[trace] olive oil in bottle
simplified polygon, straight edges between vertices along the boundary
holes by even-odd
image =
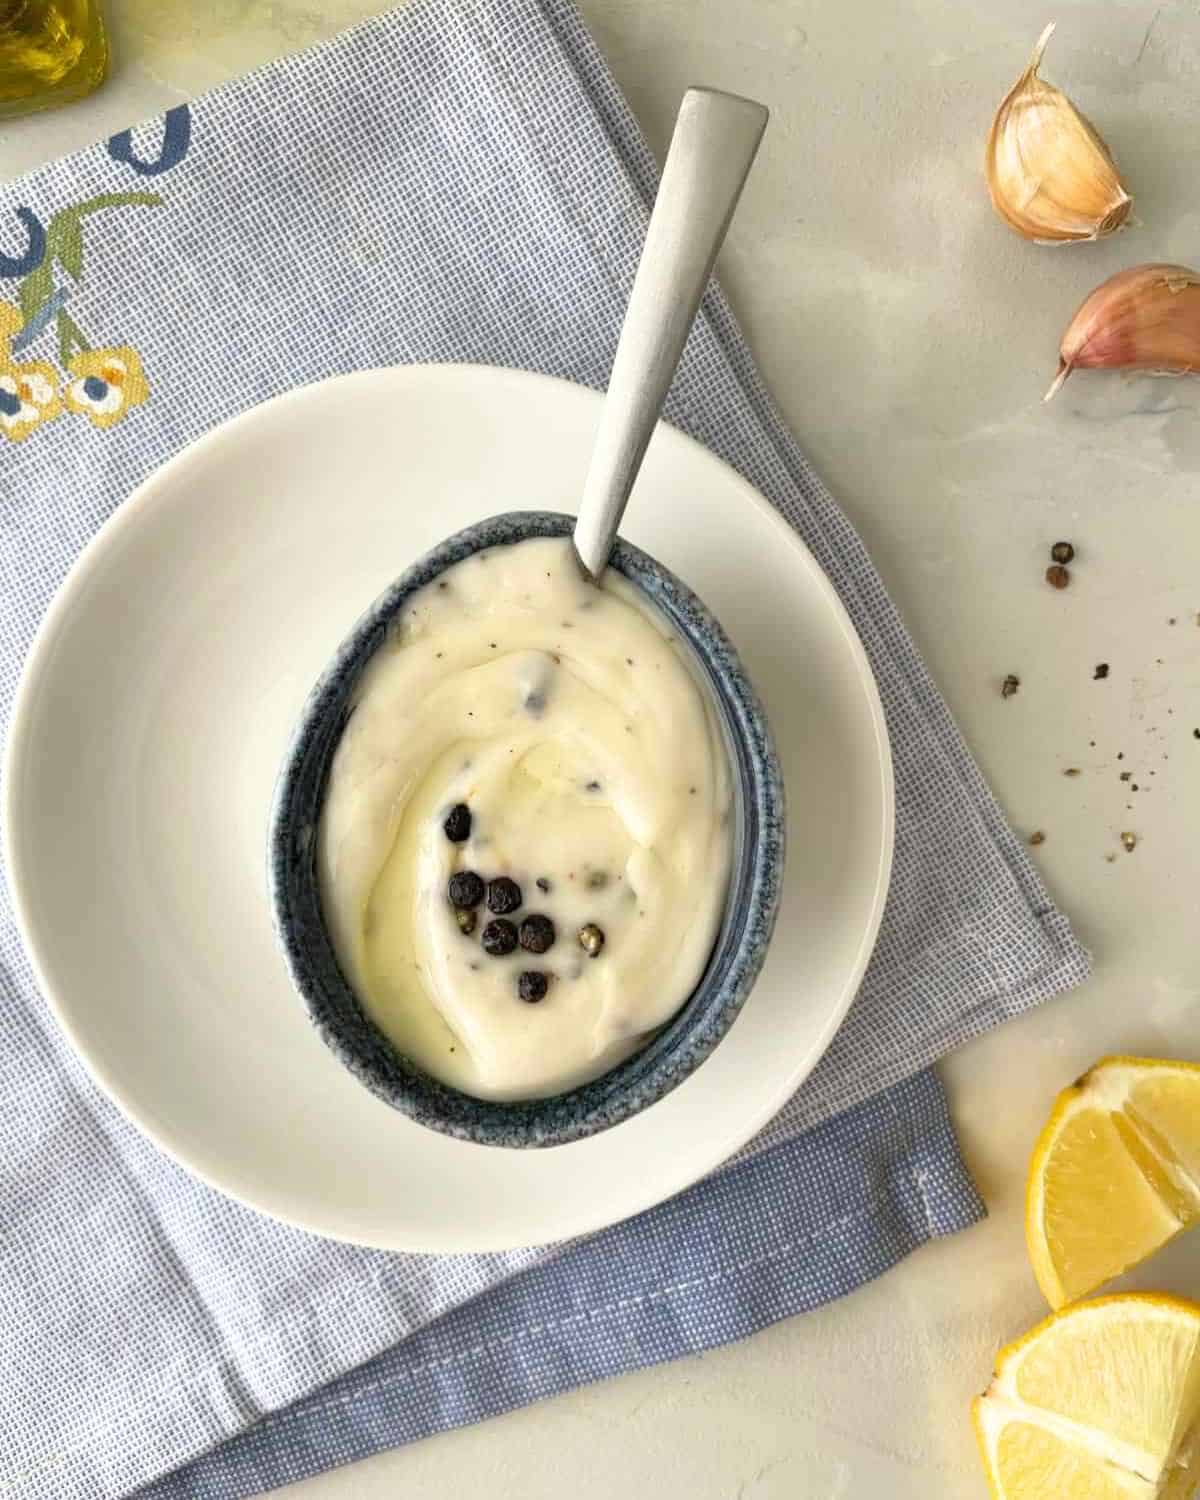
[[[104,79],[109,61],[107,44],[98,0],[0,0],[0,120],[75,100],[93,91]]]

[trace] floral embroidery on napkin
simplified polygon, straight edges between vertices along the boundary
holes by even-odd
[[[62,408],[57,386],[58,373],[53,366],[39,360],[0,367],[0,430],[13,441],[21,440],[41,424],[57,416]]]
[[[149,386],[143,374],[140,359],[135,350],[127,345],[79,354],[68,360],[68,371],[73,378],[63,388],[62,396],[69,409],[87,415],[97,428],[107,428],[119,421],[129,409],[144,402],[149,394]]]
[[[98,429],[109,429],[148,398],[151,390],[137,350],[125,343],[94,348],[68,305],[84,279],[84,222],[93,215],[115,209],[158,207],[165,201],[157,192],[132,191],[104,193],[56,211],[46,224],[27,206],[16,207],[15,215],[25,234],[25,247],[15,255],[0,252],[0,278],[16,278],[15,303],[0,300],[0,435],[16,443],[66,411],[83,415]],[[110,158],[142,177],[157,176],[176,166],[188,152],[191,134],[190,109],[185,104],[166,112],[158,155],[144,156],[135,151],[131,131],[120,132],[106,143]],[[52,328],[56,329],[59,370],[45,360],[17,358]]]

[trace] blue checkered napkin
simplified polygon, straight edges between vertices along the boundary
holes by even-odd
[[[667,415],[739,468],[794,524],[838,588],[870,653],[887,711],[895,760],[898,823],[894,883],[876,956],[846,1024],[815,1075],[740,1161],[667,1205],[570,1248],[443,1258],[386,1255],[322,1241],[266,1220],[203,1187],[137,1134],[88,1081],[38,997],[4,894],[0,914],[0,1488],[4,1500],[91,1500],[132,1494],[238,1496],[619,1370],[704,1348],[853,1289],[929,1237],[967,1225],[981,1209],[960,1163],[930,1061],[1084,976],[1087,962],[998,812],[859,542],[777,416],[722,296],[711,290],[671,394]],[[23,657],[56,586],[94,529],[151,470],[204,430],[281,390],[339,372],[400,361],[472,360],[533,368],[600,386],[607,375],[654,188],[654,165],[613,81],[567,0],[411,0],[406,6],[0,190],[0,710],[7,717]]]

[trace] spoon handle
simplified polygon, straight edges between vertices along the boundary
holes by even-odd
[[[587,574],[595,580],[605,568],[625,507],[716,259],[768,120],[768,110],[759,103],[716,90],[692,87],[683,96],[618,344],[574,532],[575,549]]]

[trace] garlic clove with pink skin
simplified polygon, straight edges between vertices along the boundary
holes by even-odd
[[[1037,243],[1056,244],[1095,240],[1121,229],[1130,215],[1132,200],[1121,182],[1113,157],[1101,136],[1064,93],[1040,77],[1038,67],[1055,25],[1051,22],[1039,38],[1029,64],[1000,105],[988,137],[985,160],[987,182],[994,209],[1018,234]]]
[[[1074,369],[1122,369],[1167,374],[1183,374],[1200,371],[1200,272],[1174,264],[1144,264],[1118,273],[1093,290],[1075,314],[1061,340],[1059,370],[1043,400],[1051,400]]]

